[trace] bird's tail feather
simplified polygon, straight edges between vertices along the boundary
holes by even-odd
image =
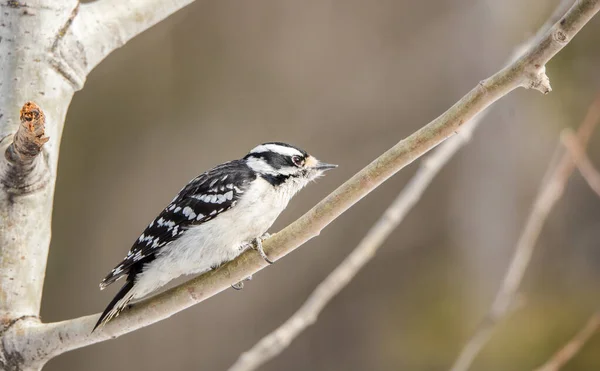
[[[111,320],[118,316],[121,312],[133,298],[133,292],[134,280],[128,280],[126,284],[122,287],[101,315],[92,332],[96,330],[99,326],[103,326]]]

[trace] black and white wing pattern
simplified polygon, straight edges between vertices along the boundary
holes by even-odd
[[[136,241],[124,260],[107,275],[101,283],[99,287],[104,288],[130,273],[135,274],[140,271],[143,265],[155,259],[156,255],[164,246],[177,239],[190,227],[204,223],[235,206],[238,200],[256,177],[256,173],[252,171],[244,161],[237,160],[220,165],[190,181],[161,213],[150,223]]]

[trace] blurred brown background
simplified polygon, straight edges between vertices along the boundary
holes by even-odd
[[[340,167],[298,195],[271,231],[276,231],[289,223],[382,152],[440,114],[478,82],[498,70],[515,47],[538,29],[553,9],[557,0],[474,0],[414,1],[306,0],[197,1],[113,53],[89,77],[84,90],[74,96],[63,137],[53,224],[54,228],[42,312],[44,321],[55,321],[102,311],[118,287],[100,293],[97,283],[123,257],[141,231],[187,181],[215,164],[240,157],[259,142],[278,140],[291,142]],[[469,145],[443,171],[411,214],[359,276],[325,309],[316,324],[262,370],[446,370],[489,307],[505,271],[519,233],[562,128],[577,126],[600,86],[600,19],[594,19],[547,67],[554,91],[549,96],[521,89],[496,103]],[[165,321],[120,338],[65,354],[50,362],[45,370],[225,370],[241,353],[291,315],[316,285],[347,255],[417,169],[411,165],[342,216],[315,239],[255,277],[241,293],[229,290]],[[542,363],[600,307],[600,200],[576,172],[545,227],[523,286],[525,305],[503,323],[475,363],[473,370],[528,370]],[[600,335],[564,370],[600,370]],[[589,149],[590,157],[600,167],[600,134],[595,132]]]

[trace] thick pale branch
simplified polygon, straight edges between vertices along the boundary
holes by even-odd
[[[48,140],[45,134],[45,114],[34,102],[26,102],[20,112],[20,125],[15,134],[6,136],[0,144],[0,150],[5,154],[0,159],[0,307],[0,370],[16,368],[20,358],[18,353],[7,351],[3,345],[2,334],[17,323],[37,322],[42,288],[40,281],[31,275],[44,272],[46,257],[43,251],[34,250],[41,236],[31,232],[35,227],[25,222],[30,212],[47,205],[43,203],[46,193],[42,188],[47,185],[50,178],[50,169],[41,149]],[[43,232],[47,229],[37,227],[38,231]],[[41,191],[32,194],[36,189]],[[40,217],[46,216],[43,212]]]
[[[81,89],[88,72],[107,55],[123,43],[191,1],[131,1],[121,2],[105,0],[80,5],[78,0],[29,0],[25,1],[3,1],[0,32],[0,138],[0,172],[0,369],[21,370],[35,369],[46,361],[39,357],[30,357],[36,350],[35,342],[21,336],[11,337],[12,333],[37,324],[51,233],[52,206],[60,140],[68,106],[75,90]],[[21,127],[16,112],[21,104],[34,99],[44,110],[43,114],[32,106],[25,108]],[[43,117],[48,119],[48,128],[43,128]],[[46,133],[53,140],[44,145]],[[119,34],[113,33],[115,29],[126,30]],[[114,41],[116,37],[123,36],[120,43]],[[124,25],[128,20],[132,25]],[[109,11],[110,4],[115,8]]]
[[[315,236],[332,221],[398,171],[455,133],[462,125],[491,104],[519,86],[531,87],[540,81],[540,90],[545,91],[539,73],[546,62],[566,44],[600,8],[600,0],[586,0],[578,2],[533,50],[508,67],[482,82],[442,115],[383,154],[340,187],[298,220],[265,242],[264,246],[270,257],[279,259]],[[36,354],[31,353],[25,354],[33,360],[45,358],[129,332],[168,317],[227,288],[232,284],[264,268],[266,263],[250,251],[218,270],[201,276],[182,285],[141,303],[124,313],[101,331],[89,333],[98,315],[85,317],[63,322],[18,329],[14,326],[11,333],[4,336],[14,336],[12,346],[19,347],[16,331],[22,331],[21,338],[34,339],[40,346]],[[566,39],[557,41],[555,35],[558,30]]]
[[[36,318],[39,314],[51,229],[52,202],[60,137],[67,108],[72,95],[72,89],[46,62],[52,41],[78,0],[29,0],[21,1],[1,2],[0,49],[0,135],[4,138],[0,143],[0,333],[8,326],[24,326],[22,318]],[[0,341],[0,369],[8,367],[6,362],[20,358],[18,353],[5,351],[3,337]],[[25,102],[34,100],[43,111],[32,104],[24,106],[20,120],[19,109]],[[23,365],[11,365],[11,369],[25,369]],[[53,139],[44,145],[46,135]],[[42,126],[45,117],[47,127]]]
[[[20,124],[15,134],[4,137],[0,143],[0,152],[5,153],[0,159],[0,236],[0,330],[17,318],[25,316],[37,316],[42,287],[30,275],[38,272],[39,264],[45,264],[45,258],[38,257],[36,253],[30,251],[33,245],[28,244],[26,240],[30,237],[29,226],[23,220],[28,214],[22,210],[39,202],[38,195],[30,196],[32,192],[40,189],[47,184],[50,177],[50,170],[42,148],[49,139],[45,135],[45,114],[34,102],[26,102],[20,112]]]
[[[530,213],[517,243],[516,248],[501,286],[485,319],[478,327],[473,335],[462,349],[450,371],[467,371],[475,358],[491,336],[498,322],[507,315],[514,306],[520,284],[530,263],[537,241],[543,226],[550,212],[556,203],[563,195],[566,182],[574,170],[574,164],[567,152],[560,159],[556,165],[551,163],[534,202]],[[577,135],[578,139],[582,145],[587,145],[590,137],[600,118],[600,94],[591,105],[585,118],[578,130]]]
[[[581,330],[563,347],[558,351],[543,365],[534,371],[558,371],[580,351],[593,335],[597,333],[600,327],[600,312],[595,312],[589,319]]]
[[[600,196],[600,173],[595,168],[588,156],[586,155],[585,150],[578,140],[574,133],[569,129],[565,129],[561,134],[561,139],[563,143],[568,150],[576,165],[582,175],[594,192]]]

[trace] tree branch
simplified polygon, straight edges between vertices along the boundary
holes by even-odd
[[[304,303],[288,320],[276,329],[264,337],[249,350],[243,353],[228,371],[247,371],[254,370],[278,355],[297,337],[309,326],[315,323],[319,314],[324,308],[358,273],[374,256],[376,252],[417,202],[433,179],[458,150],[468,142],[475,127],[480,120],[483,113],[470,121],[455,137],[441,145],[433,154],[422,160],[422,164],[416,174],[368,232],[355,249],[321,282]]]
[[[0,197],[0,205],[6,206],[0,213],[1,218],[0,227],[0,334],[21,320],[32,319],[37,320],[36,314],[41,296],[41,287],[31,275],[38,273],[40,268],[37,264],[40,260],[35,256],[27,256],[29,245],[20,242],[23,238],[22,233],[27,232],[27,225],[21,225],[11,228],[15,220],[21,220],[23,214],[16,213],[24,203],[20,202],[23,197],[45,186],[49,178],[49,170],[45,157],[41,155],[43,146],[49,139],[45,134],[45,114],[34,102],[26,102],[20,112],[20,125],[15,134],[5,136],[0,142],[0,152],[4,152],[4,156],[0,159],[0,181],[3,197]],[[0,345],[0,370],[17,361],[11,352],[6,352]],[[18,242],[12,246],[5,243],[6,240]]]
[[[13,319],[27,315],[38,314],[32,308],[38,307],[41,296],[41,289],[29,275],[37,273],[36,264],[24,264],[26,259],[33,258],[27,255],[28,245],[18,243],[11,246],[3,241],[18,242],[27,237],[22,234],[27,232],[27,226],[22,225],[14,226],[15,221],[20,219],[19,209],[25,196],[45,186],[49,178],[49,171],[45,157],[41,155],[43,146],[49,139],[45,134],[45,116],[42,110],[33,102],[26,102],[20,112],[20,126],[15,134],[5,136],[0,142],[0,153],[5,153],[0,159],[0,205],[6,206],[0,212],[0,330]]]
[[[383,154],[341,186],[295,222],[266,241],[263,246],[271,258],[278,260],[315,236],[332,221],[394,174],[456,132],[462,125],[491,104],[518,87],[532,87],[545,93],[550,90],[544,70],[545,63],[567,44],[575,35],[600,9],[600,0],[583,0],[578,2],[567,13],[534,48],[509,66],[479,84],[445,113]],[[258,255],[249,251],[216,271],[200,276],[166,292],[135,305],[101,330],[90,334],[98,314],[57,323],[26,326],[13,326],[5,335],[5,345],[21,352],[22,357],[29,362],[43,362],[55,355],[124,334],[166,318],[227,288],[232,284],[264,268],[266,264]],[[27,340],[39,345],[35,350],[24,345]]]
[[[58,34],[53,46],[52,51],[54,56],[53,63],[63,76],[73,84],[76,90],[81,88],[87,74],[98,64],[113,51],[121,47],[134,37],[163,20],[180,9],[192,3],[195,0],[100,0],[79,5],[73,10],[72,15]]]
[[[0,152],[6,155],[0,157],[0,370],[26,370],[39,368],[46,361],[40,357],[22,357],[24,347],[33,354],[35,346],[13,336],[23,329],[37,326],[51,232],[51,218],[60,140],[68,107],[75,91],[82,88],[88,72],[117,47],[191,1],[136,0],[123,2],[104,0],[80,5],[78,0],[29,0],[24,1],[3,1],[0,32]],[[44,110],[31,106],[24,109],[22,117],[26,122],[19,123],[17,116],[12,114],[25,102],[35,100]],[[119,31],[120,43],[115,42],[115,30]],[[45,145],[46,134],[54,140]],[[50,125],[43,127],[44,117]]]
[[[558,351],[543,365],[534,371],[558,371],[579,352],[591,337],[597,332],[600,327],[600,312],[595,312],[589,319],[584,326],[567,344]]]
[[[53,141],[45,146],[44,156],[21,156],[26,152],[19,148],[21,140],[27,137],[20,134],[0,165],[1,180],[0,202],[0,331],[4,324],[24,316],[33,317],[38,316],[51,232],[50,225],[59,146],[68,106],[75,91],[82,88],[88,72],[113,50],[146,29],[192,1],[160,0],[137,0],[121,2],[114,0],[102,0],[80,5],[78,0],[29,0],[25,2],[11,1],[2,4],[2,26],[0,30],[0,136],[0,152],[4,153],[14,132],[19,128],[18,120],[11,113],[26,101],[35,100],[44,110],[44,116],[50,124],[46,129]],[[38,140],[45,141],[41,135]]]
[[[593,191],[600,197],[600,173],[595,168],[591,161],[585,152],[585,148],[580,144],[577,138],[570,129],[565,129],[561,134],[561,140],[569,152],[581,174]]]
[[[0,159],[0,338],[0,369],[5,370],[12,366],[20,359],[2,346],[1,334],[19,322],[38,321],[38,317],[42,286],[34,276],[44,272],[46,257],[31,249],[35,243],[45,242],[49,235],[43,235],[45,228],[36,228],[31,224],[26,222],[29,212],[37,210],[40,201],[40,194],[44,198],[44,192],[34,192],[44,189],[50,178],[50,171],[46,158],[42,152],[42,148],[49,138],[45,136],[45,114],[34,102],[26,102],[20,112],[20,125],[14,135],[7,135],[0,142],[0,153],[5,153]],[[43,212],[38,217],[46,217]]]
[[[376,252],[395,228],[401,223],[406,215],[419,200],[433,179],[447,163],[470,139],[473,132],[489,111],[485,110],[469,121],[455,137],[443,143],[429,156],[423,160],[419,169],[415,175],[358,245],[311,294],[305,302],[286,322],[264,337],[249,350],[243,353],[231,367],[229,371],[250,371],[267,362],[282,352],[303,331],[309,326],[315,323],[319,314],[324,308],[374,256]],[[531,39],[518,47],[510,58],[508,64],[513,62],[544,36],[548,29],[561,18],[572,4],[574,0],[563,0],[545,23]]]
[[[67,108],[72,95],[71,87],[45,63],[47,54],[55,34],[60,28],[76,0],[55,0],[50,6],[42,0],[28,0],[26,4],[22,2],[2,3],[0,34],[0,137],[4,138],[0,143],[0,226],[0,332],[9,323],[24,316],[35,317],[39,314],[51,229],[52,202],[60,137]],[[25,102],[34,100],[43,110],[36,119],[37,109],[25,107],[23,119],[31,119],[33,133],[27,133],[30,128],[27,120],[20,122],[18,111]],[[43,128],[44,134],[38,137],[42,128],[44,118],[48,125]],[[51,137],[53,141],[43,144],[45,135]],[[2,352],[2,344],[0,340],[0,355]]]
[[[539,236],[543,226],[552,208],[563,195],[566,182],[574,170],[574,164],[569,154],[565,153],[555,166],[551,163],[534,202],[532,208],[519,239],[513,256],[501,286],[487,315],[463,348],[450,371],[464,371],[468,370],[475,358],[491,336],[498,322],[506,316],[515,305],[518,289],[531,260]],[[600,118],[600,96],[599,94],[589,108],[585,118],[578,130],[577,136],[582,146],[587,145],[590,137]]]

